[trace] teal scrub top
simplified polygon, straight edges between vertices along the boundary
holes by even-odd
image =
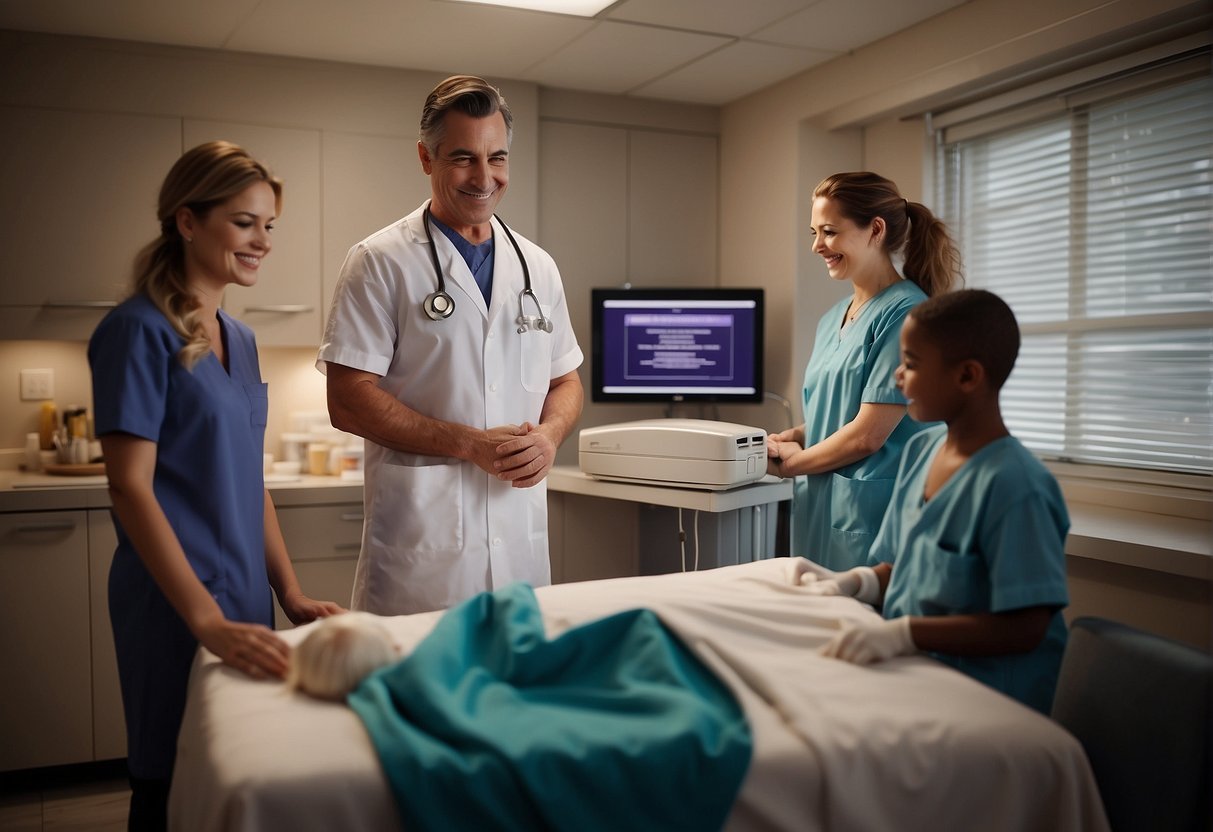
[[[839,300],[820,321],[811,358],[805,372],[802,403],[805,417],[805,448],[822,441],[854,419],[863,403],[906,404],[895,383],[895,373],[900,361],[899,336],[908,311],[927,297],[923,291],[910,280],[900,280],[873,297],[846,331],[841,329],[850,299]],[[866,563],[869,549],[888,505],[901,452],[907,440],[926,426],[904,416],[881,449],[864,459],[827,473],[795,477],[792,514],[792,554],[802,556],[837,571]]]
[[[893,569],[883,608],[885,618],[1000,612],[1039,606],[1056,608],[1044,639],[1034,650],[1025,654],[975,657],[934,654],[936,658],[1043,713],[1049,714],[1067,634],[1061,611],[1068,603],[1064,547],[1070,521],[1063,498],[1054,477],[1016,438],[1008,436],[986,445],[961,466],[928,502],[923,499],[927,475],[935,455],[946,438],[946,426],[937,426],[912,438],[905,449],[890,508],[871,551],[870,564],[892,563]]]

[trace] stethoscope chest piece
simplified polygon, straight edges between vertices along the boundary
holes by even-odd
[[[454,299],[443,289],[429,294],[423,301],[423,308],[425,313],[431,320],[438,321],[449,317],[453,312],[455,305]]]

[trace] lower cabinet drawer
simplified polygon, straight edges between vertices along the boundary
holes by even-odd
[[[289,554],[303,593],[314,599],[335,602],[347,608],[351,599],[355,570],[360,547],[363,514],[362,505],[358,503],[316,506],[294,506],[278,508],[277,513]],[[293,626],[275,601],[275,623],[279,630]]]
[[[313,506],[292,506],[277,509],[278,518],[292,561],[325,560],[336,558],[356,558],[359,552],[363,520],[362,504],[348,504]]]

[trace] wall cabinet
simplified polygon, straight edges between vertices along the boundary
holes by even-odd
[[[409,214],[430,196],[429,178],[422,172],[418,158],[415,137],[376,136],[326,132],[324,136],[323,167],[324,199],[322,209],[323,240],[322,297],[324,306],[322,320],[326,320],[342,265],[350,248],[376,231]]]
[[[0,227],[6,228],[5,243],[0,249],[0,274],[5,274],[5,289],[0,301],[0,331],[6,339],[87,339],[109,305],[129,291],[133,257],[157,232],[155,209],[160,181],[181,152],[181,120],[172,117],[0,107],[0,188],[6,196],[0,203]]]
[[[229,288],[224,297],[224,308],[253,328],[260,346],[318,346],[323,308],[320,249],[320,131],[293,129],[203,120],[186,119],[183,125],[184,147],[190,148],[207,141],[221,139],[234,142],[268,165],[273,173],[284,181],[282,214],[274,224],[272,254],[262,263],[255,286]]]
[[[0,663],[5,669],[0,691],[0,771],[73,763],[93,759],[87,520],[85,511],[15,513],[0,515]]]

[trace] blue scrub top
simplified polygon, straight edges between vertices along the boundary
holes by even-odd
[[[481,244],[475,244],[467,240],[458,233],[431,215],[430,219],[435,225],[451,242],[466,263],[484,299],[487,306],[491,304],[491,300],[494,266],[495,237],[491,237]]]
[[[805,448],[822,441],[854,419],[863,403],[906,404],[895,383],[895,373],[900,361],[899,333],[907,313],[927,296],[910,280],[900,280],[873,297],[846,331],[841,329],[850,299],[840,300],[820,321],[811,358],[804,375]],[[909,438],[926,426],[904,416],[881,449],[861,460],[828,473],[795,477],[792,516],[792,552],[835,570],[844,570],[866,563],[869,549],[887,507],[902,449]]]
[[[890,507],[871,552],[870,564],[889,563],[894,565],[883,608],[885,618],[1011,611],[1036,606],[1056,607],[1043,642],[1028,654],[979,657],[936,654],[936,658],[1048,715],[1067,635],[1061,609],[1068,605],[1064,545],[1070,522],[1063,498],[1054,477],[1016,438],[1008,436],[988,444],[962,465],[928,502],[923,499],[927,476],[935,455],[946,438],[946,426],[937,426],[912,438],[906,447]]]
[[[267,385],[261,381],[253,332],[220,310],[219,314],[230,372],[210,353],[188,371],[176,358],[184,342],[150,300],[140,295],[130,299],[105,316],[87,348],[93,379],[96,435],[126,433],[156,442],[157,454],[153,483],[154,493],[185,552],[189,563],[229,619],[273,626],[273,605],[265,564],[264,523],[263,440],[268,408]],[[127,720],[131,772],[136,777],[162,777],[170,773],[188,673],[196,642],[144,567],[116,516],[118,543],[110,573],[109,599]]]

